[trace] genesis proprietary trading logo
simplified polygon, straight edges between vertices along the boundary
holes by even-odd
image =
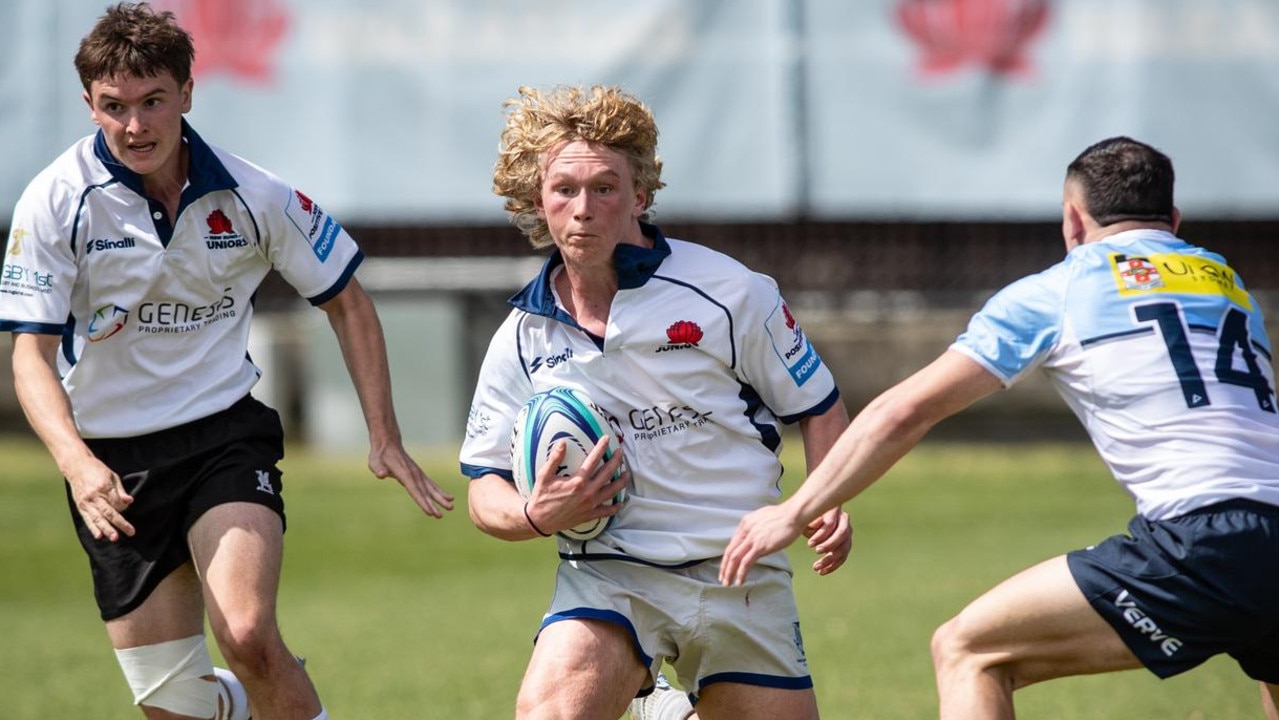
[[[116,334],[126,326],[129,316],[129,311],[110,302],[97,309],[94,313],[89,322],[87,335],[90,342],[95,343],[105,340]]]

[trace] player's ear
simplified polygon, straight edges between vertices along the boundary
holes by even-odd
[[[1082,243],[1087,233],[1085,217],[1086,213],[1082,210],[1074,200],[1068,198],[1062,202],[1062,235],[1068,252]]]
[[[84,100],[90,111],[91,119],[95,125],[99,125],[93,99],[89,91],[86,90],[82,92],[82,97]]]
[[[1179,209],[1175,205],[1172,210],[1172,218],[1171,231],[1174,235],[1177,233],[1182,217]]]

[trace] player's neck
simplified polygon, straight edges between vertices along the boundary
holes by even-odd
[[[182,192],[187,184],[189,169],[189,149],[184,141],[174,154],[173,160],[165,165],[161,170],[143,177],[143,186],[148,197],[164,205],[170,217],[175,217]]]
[[[616,272],[610,268],[608,273],[586,273],[574,272],[573,268],[565,267],[555,277],[554,282],[559,299],[564,308],[584,329],[601,336],[606,328],[612,301],[616,293],[618,285]]]

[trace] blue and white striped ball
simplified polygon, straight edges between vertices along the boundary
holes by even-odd
[[[619,449],[616,437],[603,411],[581,390],[560,386],[533,395],[522,407],[517,415],[512,432],[512,468],[517,490],[526,499],[530,496],[540,467],[544,464],[555,444],[565,440],[566,452],[557,475],[570,476],[579,469],[591,450],[601,437],[609,435],[610,439],[604,460],[610,459]],[[581,541],[593,539],[602,533],[611,522],[612,517],[604,517],[561,531],[560,535],[571,540]],[[623,489],[609,503],[625,501],[625,493]]]

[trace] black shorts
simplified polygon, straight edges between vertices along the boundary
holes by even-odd
[[[1151,521],[1138,516],[1129,523],[1129,535],[1116,535],[1091,548],[1067,553],[1068,564],[1077,584],[1094,607],[1148,669],[1163,679],[1193,668],[1214,655],[1225,653],[1234,658],[1250,678],[1279,684],[1279,507],[1245,500],[1229,500],[1166,521]]]
[[[199,420],[143,436],[117,439],[89,439],[85,441],[97,457],[121,477],[125,489],[134,499],[123,514],[137,532],[131,537],[121,534],[119,540],[94,539],[75,506],[68,483],[67,496],[79,540],[89,557],[96,599],[103,621],[120,617],[139,607],[163,579],[191,559],[186,535],[198,518],[213,506],[234,502],[250,502],[272,508],[284,522],[281,472],[276,465],[283,458],[283,431],[277,412],[247,395],[228,409]]]

